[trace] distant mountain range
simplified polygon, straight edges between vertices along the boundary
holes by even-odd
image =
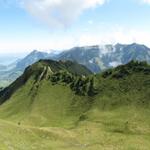
[[[57,54],[58,53],[50,53],[42,52],[35,50],[28,55],[24,58],[17,62],[16,67],[15,69],[21,71],[25,69],[28,66],[32,64],[41,59],[48,59],[63,60],[67,60],[76,61],[76,62],[84,65],[88,68],[93,72],[99,72],[109,68],[115,67],[121,64],[125,64],[131,61],[131,60],[146,61],[150,63],[150,48],[146,47],[146,46],[134,43],[130,45],[117,44],[115,45],[94,46],[80,47],[75,47]]]
[[[60,53],[50,53],[42,52],[35,50],[28,55],[24,58],[19,60],[12,65],[14,66],[9,68],[12,68],[4,72],[4,69],[0,72],[0,80],[14,81],[19,75],[21,75],[26,67],[36,62],[41,59],[65,60],[69,60],[74,61],[80,64],[84,65],[93,72],[96,73],[100,72],[109,68],[112,68],[122,64],[126,64],[132,60],[145,61],[149,62],[150,64],[150,48],[149,48],[144,45],[134,43],[128,45],[123,44],[109,45],[97,46],[99,45],[93,46],[77,47],[71,48],[73,49],[66,50]],[[2,68],[4,68],[5,67],[3,65]]]
[[[63,60],[69,60],[76,61],[79,63],[84,65],[92,71],[97,73],[106,69],[118,66],[118,65],[125,64],[131,61],[131,60],[146,61],[150,63],[150,49],[147,47],[143,45],[139,45],[139,44],[134,43],[130,45],[117,44],[113,46],[113,45],[96,46],[82,47],[76,47],[70,50],[66,51],[62,53],[58,56],[58,59]]]

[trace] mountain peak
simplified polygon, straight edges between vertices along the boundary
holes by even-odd
[[[38,66],[49,66],[51,68],[52,72],[56,72],[61,70],[65,70],[71,73],[79,75],[88,75],[92,73],[90,70],[89,70],[84,66],[75,62],[68,60],[62,60],[58,61],[47,59],[44,60],[42,59],[40,60],[31,66],[31,67]]]
[[[30,53],[34,54],[32,53],[38,53],[40,51],[36,50],[34,50]]]
[[[41,55],[45,54],[45,55],[49,53],[45,52],[44,52],[37,50],[33,50],[32,52],[27,55],[27,56],[34,55],[43,54]]]

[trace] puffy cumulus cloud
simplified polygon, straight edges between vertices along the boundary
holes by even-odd
[[[93,8],[97,6],[103,5],[107,0],[17,0],[25,10],[35,17],[46,23],[52,27],[66,27],[72,24],[73,21],[78,17],[87,9]]]

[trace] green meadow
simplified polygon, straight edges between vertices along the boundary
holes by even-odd
[[[61,62],[61,64],[55,64],[55,62],[40,61],[26,69],[23,75],[0,93],[0,100],[1,104],[0,109],[0,150],[85,150],[150,150],[150,76],[150,66],[144,62],[141,63],[133,61],[126,65],[120,66],[114,69],[110,69],[100,74],[93,75],[90,71],[86,70],[83,66],[73,64],[69,62]]]

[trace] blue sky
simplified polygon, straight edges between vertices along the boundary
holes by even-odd
[[[32,51],[34,49],[43,50],[49,50],[53,49],[57,50],[70,48],[74,46],[92,45],[99,44],[131,43],[135,42],[143,44],[150,46],[150,0],[75,0],[43,0],[42,2],[39,0],[0,0],[0,53],[10,52],[12,53],[21,52],[19,53]]]

